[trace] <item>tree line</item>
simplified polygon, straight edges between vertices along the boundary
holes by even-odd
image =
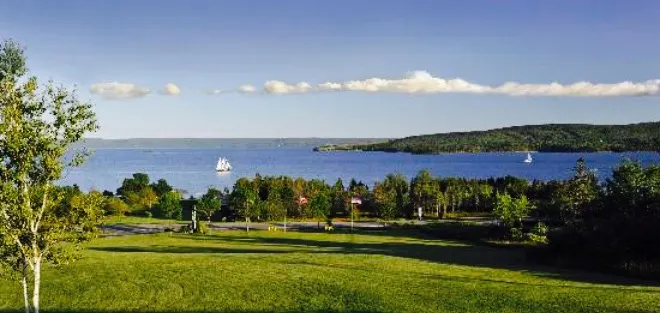
[[[182,191],[176,189],[163,179],[152,182],[146,173],[137,173],[123,181],[121,186],[115,192],[103,191],[106,197],[105,212],[109,215],[131,215],[178,219],[182,217],[182,201],[191,201],[206,220],[234,220],[247,218],[258,221],[280,221],[285,218],[296,219],[324,219],[349,216],[352,210],[354,215],[381,219],[410,218],[415,216],[418,208],[422,209],[424,218],[441,219],[461,213],[472,214],[496,214],[498,196],[508,195],[514,199],[525,198],[528,204],[527,215],[558,222],[565,221],[573,205],[569,196],[583,191],[584,186],[576,187],[576,183],[588,178],[593,186],[592,192],[599,195],[610,185],[611,178],[600,185],[595,175],[581,158],[575,167],[581,177],[566,180],[532,181],[511,176],[476,179],[434,176],[427,170],[422,170],[410,180],[400,174],[389,174],[372,186],[352,178],[347,184],[340,178],[331,184],[317,179],[308,180],[283,176],[262,176],[258,174],[251,178],[244,177],[237,180],[231,189],[210,188],[198,199],[184,199]],[[622,164],[614,173],[630,166],[642,166],[630,161]],[[361,204],[351,207],[350,203],[353,198],[360,199]],[[71,191],[81,192],[75,186]]]
[[[339,145],[315,150],[351,150],[401,152],[420,154],[463,152],[535,151],[550,152],[639,151],[660,151],[660,122],[623,125],[554,124],[518,126],[484,131],[461,132],[415,136],[392,140],[380,143],[357,145]]]
[[[354,216],[383,219],[410,218],[421,208],[426,219],[441,219],[461,214],[490,216],[498,221],[496,227],[499,239],[531,241],[544,244],[545,259],[567,258],[581,260],[592,265],[628,272],[660,274],[660,165],[644,167],[638,162],[627,160],[614,169],[611,177],[601,182],[581,157],[576,163],[573,176],[567,180],[531,181],[510,176],[485,179],[473,179],[435,176],[425,169],[409,180],[399,174],[389,174],[371,187],[352,178],[346,185],[340,178],[332,184],[316,179],[308,180],[283,176],[260,176],[238,179],[231,189],[222,190],[211,188],[199,199],[186,200],[163,179],[151,183],[147,175],[138,173],[126,179],[116,193],[106,191],[105,214],[134,214],[168,218],[181,218],[183,201],[192,201],[203,220],[282,221],[288,219],[303,219],[331,223],[333,218]],[[361,204],[350,204],[356,197]]]

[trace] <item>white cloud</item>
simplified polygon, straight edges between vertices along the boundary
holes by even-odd
[[[100,83],[94,84],[90,87],[90,91],[92,94],[96,94],[106,99],[117,100],[137,98],[145,96],[150,93],[150,90],[146,88],[135,86],[137,85],[126,83],[110,82],[108,83]]]
[[[317,87],[320,90],[337,90],[337,91],[342,89],[342,85],[338,83],[328,82],[320,84],[318,84]]]
[[[458,92],[481,93],[488,92],[491,87],[470,83],[461,79],[446,79],[434,77],[427,72],[423,71],[415,71],[407,74],[404,78],[398,79],[371,78],[364,80],[355,80],[342,83],[342,90],[374,92],[388,92],[411,93],[435,93]]]
[[[429,94],[438,93],[502,94],[512,96],[573,96],[596,97],[623,96],[644,96],[660,94],[660,79],[641,82],[598,83],[580,82],[564,85],[556,82],[545,84],[530,84],[515,82],[509,82],[496,86],[492,86],[473,83],[459,78],[448,79],[434,76],[425,71],[415,71],[407,74],[402,78],[397,79],[379,78],[375,77],[362,80],[353,80],[342,82],[327,82],[319,84],[314,87],[305,82],[291,85],[279,80],[271,80],[266,82],[264,86],[264,92],[270,94],[279,94],[333,91],[381,92],[404,93],[425,93]]]
[[[474,83],[458,78],[446,78],[436,77],[425,71],[413,71],[400,78],[382,78],[376,77],[360,80],[352,80],[340,82],[326,82],[314,85],[304,81],[296,84],[291,84],[278,80],[271,80],[264,82],[263,93],[268,94],[301,94],[313,92],[343,92],[350,91],[357,92],[380,93],[386,92],[393,93],[425,94],[446,93],[497,94],[510,96],[603,97],[626,96],[647,96],[660,94],[660,79],[637,82],[626,81],[615,83],[595,83],[583,81],[569,84],[554,82],[543,84],[535,84],[516,82],[507,82],[500,85],[486,85]],[[149,89],[126,83],[112,82],[91,85],[90,91],[107,99],[124,99],[139,98],[151,93]],[[210,95],[217,95],[235,92],[246,94],[256,93],[258,89],[251,85],[240,85],[238,89],[226,91],[217,89],[204,91]],[[178,95],[182,91],[174,84],[168,83],[158,92],[164,95]]]
[[[618,83],[606,84],[596,84],[589,82],[578,82],[567,85],[563,85],[558,83],[544,84],[522,84],[514,82],[509,82],[495,88],[494,92],[504,94],[515,96],[579,96],[592,97],[623,96],[644,96],[655,95],[660,92],[660,80],[647,80],[649,81],[635,83],[628,81]]]
[[[254,86],[250,85],[241,85],[240,87],[239,85],[238,91],[242,93],[253,93],[257,90],[256,89]]]
[[[223,90],[217,89],[211,89],[213,90],[208,90],[205,92],[209,95],[218,95],[223,93]]]
[[[275,94],[301,93],[305,93],[312,90],[312,86],[306,82],[301,82],[295,85],[290,85],[284,82],[275,80],[270,80],[272,81],[267,81],[264,85],[264,90],[266,93]]]
[[[159,93],[163,95],[177,95],[181,93],[180,88],[176,85],[171,83],[167,83]]]

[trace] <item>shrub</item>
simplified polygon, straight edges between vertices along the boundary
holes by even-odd
[[[105,203],[104,210],[106,215],[121,216],[125,215],[131,211],[130,207],[122,200],[118,198],[114,197],[108,197]]]
[[[523,234],[522,228],[515,228],[515,227],[510,229],[511,239],[515,241],[523,241],[524,237],[524,232]]]
[[[153,210],[155,214],[154,215],[159,218],[174,219],[180,220],[182,217],[182,212],[180,200],[180,195],[174,191],[170,191],[162,196],[159,202]]]
[[[534,226],[529,234],[527,234],[529,240],[535,243],[542,243],[544,244],[548,242],[547,236],[548,228],[544,223],[540,222]]]

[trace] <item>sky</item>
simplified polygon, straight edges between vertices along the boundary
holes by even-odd
[[[92,1],[56,1],[6,0],[0,10],[0,39],[13,38],[25,46],[30,72],[45,82],[50,79],[66,86],[76,86],[81,99],[93,102],[101,129],[91,137],[114,138],[206,138],[367,137],[388,138],[440,132],[479,130],[516,125],[551,123],[621,124],[660,120],[660,0],[617,1],[605,0],[464,0],[460,1],[420,0],[396,1],[345,0],[325,1],[296,0]]]

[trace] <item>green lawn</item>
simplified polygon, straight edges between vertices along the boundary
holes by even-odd
[[[535,267],[526,264],[519,250],[475,246],[454,242],[417,239],[412,232],[395,232],[363,234],[335,234],[253,231],[248,235],[239,231],[223,231],[211,236],[199,236],[175,234],[139,235],[99,239],[90,244],[83,260],[66,267],[45,269],[42,296],[42,306],[45,312],[307,312],[631,312],[660,312],[660,287],[643,286],[642,282],[610,276]],[[0,312],[17,312],[21,305],[20,286],[14,282],[0,280]]]

